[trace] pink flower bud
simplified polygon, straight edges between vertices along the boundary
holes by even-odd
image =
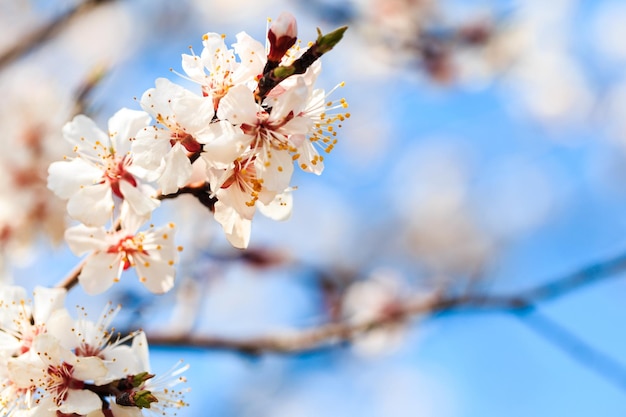
[[[268,40],[270,44],[270,51],[268,55],[268,61],[278,62],[285,54],[290,47],[294,45],[297,39],[297,24],[294,16],[287,12],[283,12],[279,16],[271,25],[268,32]]]

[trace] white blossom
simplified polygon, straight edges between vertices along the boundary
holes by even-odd
[[[60,197],[68,200],[67,209],[70,216],[89,226],[102,226],[110,220],[115,206],[115,198],[126,201],[134,212],[143,216],[148,215],[159,205],[154,188],[140,177],[145,173],[135,165],[130,151],[131,142],[139,131],[149,123],[150,117],[144,112],[127,109],[121,109],[109,120],[108,133],[99,129],[91,119],[83,115],[78,115],[63,128],[64,137],[74,146],[76,157],[52,163],[49,168],[48,187]]]
[[[129,214],[123,218],[121,229],[116,231],[108,231],[103,227],[90,227],[83,225],[79,225],[69,228],[66,232],[66,240],[71,250],[79,256],[88,253],[92,253],[86,260],[79,277],[79,281],[87,293],[92,294],[103,292],[120,280],[122,272],[134,266],[140,281],[153,293],[163,293],[168,291],[174,286],[175,264],[178,258],[178,252],[183,248],[175,245],[174,238],[175,226],[173,222],[157,228],[151,227],[145,231],[138,231],[142,223],[142,218]]]

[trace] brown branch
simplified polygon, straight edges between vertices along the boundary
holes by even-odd
[[[564,276],[512,295],[471,294],[459,296],[448,296],[437,294],[425,299],[408,300],[394,307],[394,314],[388,315],[357,323],[347,321],[324,324],[314,328],[278,334],[242,339],[235,339],[216,336],[152,334],[148,336],[150,344],[166,346],[186,346],[235,351],[246,354],[257,355],[265,353],[300,353],[343,342],[353,341],[357,336],[373,329],[383,327],[419,315],[434,315],[453,311],[502,312],[525,313],[534,312],[537,304],[561,297],[600,280],[618,276],[618,272],[626,270],[626,252],[591,264]]]
[[[154,345],[169,346],[186,346],[235,351],[246,354],[255,355],[266,353],[298,353],[316,349],[324,345],[353,340],[357,336],[373,329],[386,326],[404,318],[434,311],[442,308],[444,301],[437,296],[424,300],[405,304],[400,307],[401,311],[396,313],[392,316],[386,316],[357,323],[342,322],[325,324],[315,328],[248,339],[234,339],[209,336],[184,335],[180,336],[158,335],[153,334],[148,336],[149,343]]]
[[[214,210],[214,206],[217,201],[216,197],[212,195],[210,184],[204,181],[200,181],[180,188],[177,192],[169,194],[161,194],[156,197],[160,200],[173,199],[184,194],[189,194],[197,198],[200,203],[208,208],[212,211]]]
[[[115,0],[87,0],[82,3],[72,8],[52,21],[46,24],[21,38],[17,43],[0,54],[0,69],[1,69],[24,55],[40,46],[46,41],[54,37],[62,30],[64,26],[77,18],[102,4],[114,1]]]

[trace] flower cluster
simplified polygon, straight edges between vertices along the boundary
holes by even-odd
[[[286,219],[291,213],[291,179],[295,164],[305,171],[320,175],[323,169],[324,154],[330,152],[336,144],[336,131],[348,116],[346,100],[328,101],[329,93],[314,87],[321,68],[318,58],[333,48],[343,35],[345,27],[318,37],[305,51],[299,46],[295,18],[284,12],[268,29],[268,48],[242,31],[232,49],[226,46],[223,35],[211,32],[204,35],[202,53],[181,56],[186,78],[200,85],[198,94],[164,78],[157,79],[154,87],[143,93],[140,102],[143,111],[122,109],[110,119],[107,133],[102,131],[87,116],[79,115],[63,129],[64,136],[74,147],[75,155],[51,164],[47,185],[60,197],[68,200],[67,209],[69,216],[82,223],[67,230],[65,236],[72,250],[79,255],[91,253],[79,278],[87,293],[101,292],[117,281],[124,270],[134,265],[140,280],[154,293],[164,293],[173,287],[178,248],[173,242],[174,225],[138,232],[162,199],[190,193],[212,210],[230,243],[237,248],[246,248],[249,243],[252,220],[257,208],[265,215],[276,220]]]
[[[105,131],[87,116],[79,114],[63,127],[63,136],[73,149],[73,155],[50,164],[46,186],[66,202],[67,215],[78,223],[64,231],[68,246],[77,256],[87,255],[77,269],[78,280],[89,295],[102,292],[118,281],[125,270],[133,267],[142,283],[153,293],[165,293],[174,286],[175,266],[182,247],[174,244],[175,223],[146,226],[162,200],[188,193],[212,211],[233,247],[248,247],[252,219],[257,209],[273,219],[287,219],[291,210],[291,178],[295,164],[305,171],[320,175],[325,154],[336,145],[336,130],[347,117],[345,100],[329,101],[326,91],[313,87],[321,69],[318,59],[341,40],[345,27],[319,37],[304,50],[299,47],[295,18],[285,12],[269,27],[267,47],[241,32],[231,50],[225,45],[223,36],[211,32],[204,36],[202,53],[181,56],[185,77],[199,84],[198,94],[161,77],[140,99],[141,110],[121,109],[110,118]],[[14,416],[57,417],[72,416],[105,417],[140,416],[145,408],[165,415],[169,409],[184,406],[183,392],[175,387],[185,379],[179,376],[187,367],[178,365],[165,375],[157,378],[149,370],[147,338],[141,330],[122,338],[109,327],[119,308],[107,307],[97,322],[89,321],[83,313],[75,320],[64,307],[66,291],[74,285],[67,280],[56,289],[36,288],[33,303],[26,301],[26,289],[12,286],[0,286],[0,414]]]
[[[74,415],[95,417],[100,416],[141,416],[143,408],[160,411],[170,408],[179,408],[185,405],[182,396],[185,391],[173,388],[186,380],[180,375],[187,367],[177,367],[167,375],[156,378],[150,372],[146,337],[143,332],[136,332],[124,338],[119,336],[115,337],[110,325],[120,308],[107,307],[97,322],[88,321],[84,316],[74,320],[63,306],[66,293],[64,289],[36,288],[33,303],[27,302],[25,289],[19,287],[7,286],[0,289],[0,412],[4,415],[55,416]]]

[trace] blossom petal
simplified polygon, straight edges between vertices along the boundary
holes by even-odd
[[[135,256],[138,258],[135,267],[139,280],[145,285],[147,289],[156,294],[161,294],[170,290],[174,286],[175,272],[174,261],[165,259],[151,258],[144,255],[142,256]]]
[[[86,381],[100,379],[106,376],[108,372],[107,368],[104,362],[100,357],[94,356],[81,357],[75,356],[72,359],[71,363],[74,367],[72,376],[76,379]]]
[[[67,229],[65,233],[65,238],[71,251],[75,254],[79,256],[94,250],[104,250],[107,246],[105,239],[107,234],[105,229],[102,227],[90,227],[80,224]]]
[[[227,94],[221,99],[217,113],[220,120],[227,120],[234,125],[248,124],[252,126],[256,125],[258,120],[257,115],[259,108],[254,99],[253,91],[244,85],[240,84],[229,89]]]
[[[135,137],[140,130],[148,125],[150,121],[150,117],[145,111],[133,110],[126,108],[122,108],[113,115],[109,120],[108,124],[109,134],[111,138],[111,142],[116,154],[123,155],[130,151],[131,143],[130,139]]]
[[[191,176],[193,169],[185,149],[180,143],[176,143],[165,157],[165,167],[158,182],[159,185],[163,194],[168,194],[176,192],[181,187],[187,184],[188,181]]]
[[[86,390],[81,390],[70,389],[67,394],[67,398],[63,402],[58,409],[61,413],[68,414],[72,414],[85,415],[96,410],[100,410],[102,407],[102,401],[98,395],[93,392]]]
[[[103,226],[111,219],[111,215],[114,207],[111,187],[107,182],[90,186],[83,187],[69,199],[67,207],[68,214],[73,218],[83,223],[88,226]]]
[[[235,84],[243,83],[243,82],[254,79],[257,75],[262,73],[265,62],[266,53],[264,45],[244,32],[241,32],[236,35],[237,42],[233,44],[234,51],[239,57],[241,62],[246,64],[238,66],[233,77]]]
[[[265,189],[276,192],[281,192],[289,186],[294,169],[293,164],[293,159],[290,153],[286,150],[271,149],[261,153],[255,162],[258,175],[263,181],[263,185]]]
[[[46,323],[46,332],[55,337],[64,348],[71,349],[77,346],[80,342],[73,330],[74,324],[74,319],[70,316],[68,311],[63,308],[52,313]]]
[[[120,190],[122,194],[132,210],[138,214],[143,216],[147,216],[156,208],[160,205],[159,201],[152,197],[156,192],[148,186],[141,187],[139,186],[136,187],[126,181],[120,181]]]
[[[244,249],[248,247],[251,231],[251,221],[242,217],[238,212],[231,207],[223,204],[219,200],[215,205],[215,212],[214,217],[216,221],[221,224],[228,241],[236,248]]]
[[[240,128],[233,126],[229,121],[221,121],[210,124],[209,128],[199,133],[197,137],[197,141],[204,144],[202,156],[211,166],[218,167],[224,167],[230,165],[233,161],[239,157],[252,141],[253,137],[242,132]]]
[[[58,161],[51,163],[48,169],[47,187],[51,190],[59,197],[63,199],[69,199],[84,186],[89,186],[98,181],[103,175],[102,170],[90,164],[83,159],[77,158],[70,161]]]
[[[153,170],[159,168],[163,158],[171,149],[170,139],[171,135],[170,131],[165,129],[154,127],[147,127],[138,132],[135,141],[132,142],[133,163],[146,169]]]
[[[177,121],[180,126],[184,127],[185,131],[192,133],[202,130],[211,123],[214,115],[214,105],[211,97],[201,97],[196,95],[189,91],[185,90],[184,95],[176,100],[173,100],[171,105]]]
[[[292,192],[288,191],[277,195],[269,204],[257,204],[259,211],[264,215],[272,220],[281,221],[287,220],[290,216],[292,212],[293,202]]]
[[[118,281],[121,268],[121,259],[118,254],[100,253],[96,253],[88,258],[78,278],[81,285],[86,292],[91,295],[100,293],[105,291]]]
[[[109,144],[109,136],[99,128],[92,119],[84,115],[78,115],[73,118],[73,120],[65,124],[62,130],[64,138],[74,146],[77,151],[95,157],[96,153],[93,148],[93,143],[98,142],[105,144]]]
[[[41,366],[41,362],[38,356],[29,352],[29,353],[21,355],[15,358],[9,358],[7,361],[7,369],[9,377],[13,384],[18,388],[31,388],[34,380],[36,382],[45,380],[45,371]]]
[[[33,319],[36,324],[41,324],[45,323],[54,311],[57,310],[64,309],[65,298],[67,291],[63,288],[49,288],[38,286],[34,289],[33,296]]]
[[[200,57],[186,54],[182,54],[182,61],[181,65],[186,74],[193,80],[200,83],[207,77],[203,64]]]
[[[128,375],[136,374],[144,371],[141,361],[134,353],[134,352],[130,346],[122,345],[118,345],[113,348],[105,349],[102,354],[107,370],[107,374],[102,378],[95,378],[93,382],[97,385],[101,385],[110,381],[113,380],[124,378]]]

